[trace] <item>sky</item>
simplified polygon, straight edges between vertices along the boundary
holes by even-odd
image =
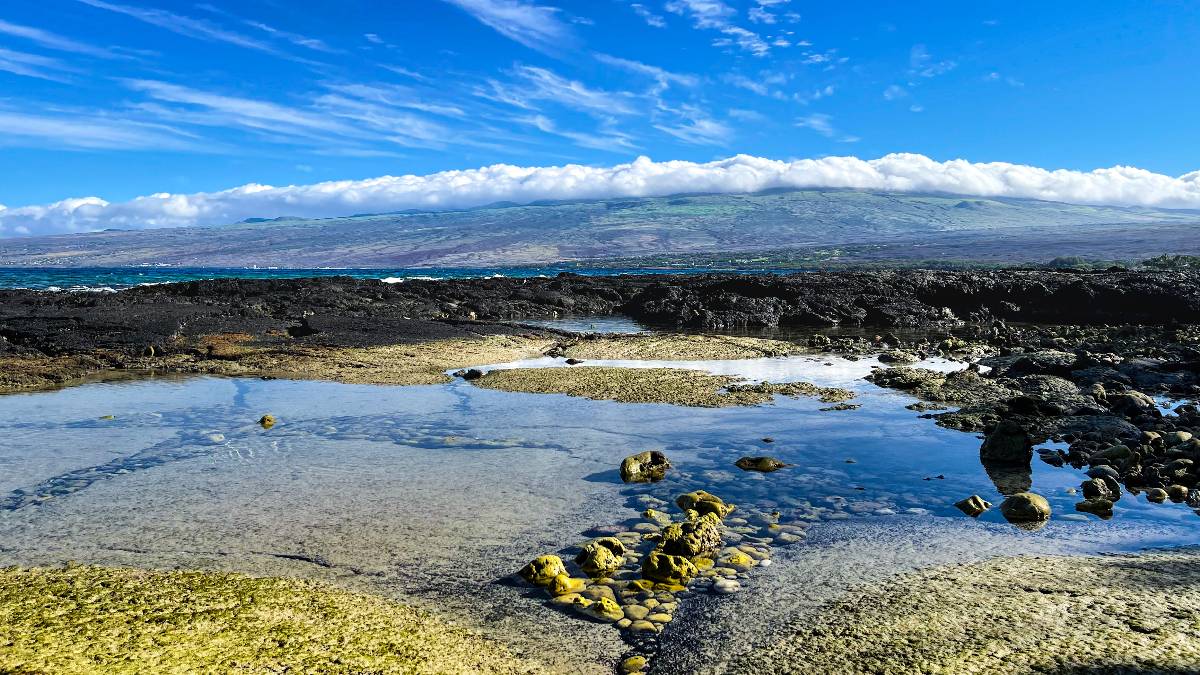
[[[293,0],[43,0],[0,5],[0,236],[216,222],[251,215],[341,215],[369,208],[474,206],[499,199],[563,198],[684,191],[695,181],[716,190],[796,185],[929,189],[1108,203],[1200,208],[1200,39],[1200,4],[1193,2],[821,2],[802,0],[342,0],[336,3]]]

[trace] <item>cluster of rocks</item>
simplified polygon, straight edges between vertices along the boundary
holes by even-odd
[[[1083,499],[1075,509],[1105,518],[1113,516],[1113,504],[1125,494],[1144,494],[1149,501],[1183,503],[1200,510],[1200,411],[1195,402],[1200,394],[1200,329],[1190,326],[1103,326],[1013,327],[997,322],[978,328],[972,339],[961,342],[959,353],[984,354],[967,369],[949,374],[908,367],[880,368],[867,377],[877,385],[906,391],[924,401],[956,408],[950,411],[926,413],[941,426],[985,434],[979,458],[1003,495],[1029,491],[1034,447],[1049,441],[1067,445],[1066,449],[1040,448],[1035,452],[1042,462],[1086,471],[1087,477],[1078,490]]]
[[[659,634],[672,619],[682,599],[699,592],[725,595],[737,592],[750,569],[770,564],[771,544],[796,543],[804,538],[808,524],[780,524],[779,513],[748,512],[743,516],[734,516],[737,507],[702,489],[677,495],[674,514],[663,509],[669,503],[648,494],[640,494],[635,501],[644,507],[640,522],[579,544],[567,561],[553,553],[537,557],[518,572],[525,581],[546,590],[551,604],[593,620],[611,623],[626,632],[634,642]],[[648,451],[627,457],[621,464],[622,479],[629,484],[661,482],[671,464],[662,452]],[[622,669],[633,673],[628,663]]]

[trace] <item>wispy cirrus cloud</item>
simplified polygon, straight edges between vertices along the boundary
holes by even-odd
[[[642,4],[638,3],[631,3],[630,8],[650,26],[658,28],[665,28],[667,25],[665,18],[653,12]]]
[[[0,33],[30,41],[43,47],[54,50],[101,58],[116,58],[120,56],[109,49],[98,47],[59,35],[39,28],[15,24],[0,19]]]
[[[607,65],[649,77],[656,81],[659,86],[659,91],[663,90],[674,84],[684,87],[695,87],[700,83],[700,79],[693,75],[674,73],[659,67],[637,61],[600,53],[593,54],[596,60]]]
[[[702,109],[696,106],[685,104],[677,109],[666,108],[662,112],[674,117],[674,121],[661,121],[655,124],[655,128],[686,143],[697,145],[707,145],[722,146],[727,145],[733,136],[734,130],[728,125],[715,119]]]
[[[589,87],[581,82],[563,77],[545,68],[520,64],[513,71],[513,81],[503,82],[494,79],[488,81],[490,89],[476,89],[476,95],[526,110],[538,110],[538,102],[549,102],[571,109],[603,117],[615,115],[630,115],[636,112],[633,102],[637,97],[629,92],[610,91]]]
[[[735,9],[721,0],[668,0],[664,7],[667,11],[691,18],[694,26],[698,29],[716,30],[725,36],[714,40],[713,45],[719,47],[736,46],[757,56],[766,56],[771,46],[757,33],[736,25],[732,21],[737,14]]]
[[[5,130],[0,136],[0,148],[33,144],[37,147],[49,147],[80,150],[172,150],[203,151],[212,149],[212,144],[202,144],[195,135],[169,126],[89,114],[85,111],[67,110],[36,114],[0,109],[0,128]]]
[[[636,150],[637,146],[631,136],[617,130],[610,125],[606,125],[596,132],[585,132],[561,129],[554,121],[541,114],[515,118],[515,121],[534,127],[543,133],[568,139],[578,146],[610,152],[625,153]]]
[[[568,25],[560,19],[560,10],[553,7],[535,4],[526,0],[442,0],[461,9],[502,35],[529,48],[544,53],[553,54],[574,41],[574,36]]]
[[[74,72],[73,68],[55,58],[7,49],[0,47],[0,70],[21,76],[63,83],[70,82],[67,73]]]
[[[292,58],[269,43],[219,26],[209,21],[195,18],[162,9],[127,5],[99,0],[76,0],[92,7],[124,15],[145,23],[191,38],[224,43],[275,55]]]

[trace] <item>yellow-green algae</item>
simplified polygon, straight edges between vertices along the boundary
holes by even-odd
[[[641,334],[637,335],[614,335],[563,343],[562,356],[583,359],[626,360],[733,360],[782,356],[807,350],[795,344],[778,340],[736,336],[673,334]]]
[[[529,368],[492,371],[474,382],[477,386],[511,392],[563,394],[597,400],[608,400],[630,403],[664,403],[684,406],[703,407],[751,406],[770,402],[775,395],[816,397],[825,402],[845,400],[853,397],[853,392],[844,389],[820,387],[802,382],[779,384],[742,384],[737,377],[707,374],[699,371],[670,368],[629,368],[585,365],[571,368]]]
[[[541,670],[536,664],[516,658],[503,647],[425,613],[382,598],[343,591],[312,581],[189,571],[154,571],[69,565],[62,568],[0,568],[0,672],[29,673],[329,672],[334,673],[527,673]]]
[[[1175,551],[1099,557],[1012,557],[903,575],[883,585],[857,591],[793,628],[794,632],[770,647],[743,656],[733,672],[775,672],[803,664],[806,672],[869,673],[919,672],[940,674],[981,673],[1191,673],[1200,661],[1200,548]]]

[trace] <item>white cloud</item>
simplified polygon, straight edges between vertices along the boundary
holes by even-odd
[[[807,116],[799,118],[795,121],[795,126],[802,128],[807,128],[827,137],[832,137],[836,132],[832,122],[832,116],[821,113],[814,113]]]
[[[22,76],[65,83],[69,81],[63,73],[73,70],[55,58],[11,50],[0,47],[0,70]]]
[[[0,136],[0,147],[24,145],[90,150],[101,149],[130,150],[204,150],[204,144],[197,143],[195,137],[164,125],[148,124],[90,115],[78,110],[56,115],[36,115],[0,110],[0,129],[5,130]]]
[[[528,202],[545,199],[582,199],[667,195],[685,192],[742,193],[775,188],[849,188],[913,192],[936,192],[991,197],[1021,197],[1075,203],[1200,208],[1200,170],[1176,178],[1136,168],[1120,166],[1092,171],[1050,170],[1001,162],[975,163],[964,160],[939,162],[918,154],[892,154],[871,161],[846,156],[782,161],[742,155],[707,163],[680,161],[655,162],[645,157],[613,167],[566,166],[522,167],[501,164],[477,169],[280,187],[252,184],[220,192],[185,194],[160,193],[116,204],[94,197],[64,200],[50,205],[0,209],[0,233],[10,235],[24,231],[40,234],[119,228],[147,228],[229,223],[249,217],[300,216],[323,217],[414,208],[435,209],[475,207],[499,201]]]
[[[45,48],[103,58],[112,58],[116,56],[111,51],[76,41],[38,28],[14,24],[0,19],[0,33],[28,40]]]
[[[657,81],[661,88],[665,89],[671,84],[676,84],[686,87],[696,87],[699,83],[697,76],[674,73],[653,65],[596,52],[593,56],[602,63],[636,73],[648,76]]]
[[[565,78],[545,68],[521,65],[513,69],[517,80],[508,84],[489,79],[490,90],[476,90],[477,95],[528,110],[536,109],[533,101],[547,101],[576,110],[602,116],[631,114],[635,112],[630,103],[633,96],[626,92],[612,92],[591,88],[578,81]]]
[[[558,17],[559,10],[553,7],[536,5],[524,0],[443,0],[448,3],[457,6],[500,34],[529,48],[546,53],[555,53],[572,41],[571,30]]]
[[[908,91],[903,87],[893,84],[886,88],[883,93],[883,98],[890,101],[908,97]]]
[[[181,35],[203,40],[221,42],[237,46],[282,56],[286,56],[267,43],[220,27],[210,22],[155,8],[144,8],[107,2],[103,0],[77,0],[82,3],[93,7],[128,16],[135,19]]]
[[[713,45],[719,47],[736,46],[759,57],[765,56],[770,51],[770,45],[757,34],[732,23],[732,19],[736,16],[736,10],[721,0],[670,0],[663,6],[668,11],[676,14],[690,16],[696,29],[711,29],[722,33],[726,36],[714,40]]]
[[[951,71],[958,66],[954,60],[945,60],[935,61],[924,44],[916,44],[910,51],[910,74],[926,78],[936,77]]]
[[[642,18],[649,25],[653,27],[662,28],[666,27],[666,22],[663,17],[652,12],[643,5],[638,3],[633,3],[630,6],[636,14]]]

